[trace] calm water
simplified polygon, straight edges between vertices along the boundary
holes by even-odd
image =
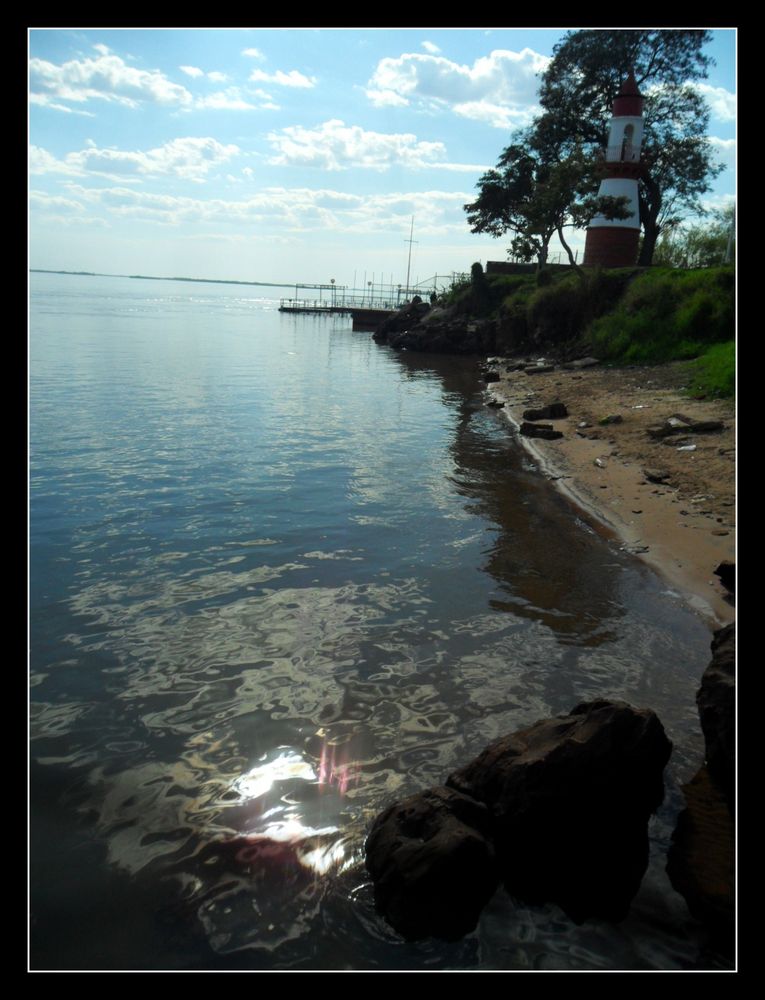
[[[698,965],[701,936],[664,874],[664,855],[680,802],[678,784],[694,773],[703,752],[693,696],[709,655],[710,631],[652,576],[581,522],[520,452],[501,417],[485,407],[471,362],[401,355],[376,345],[342,318],[283,316],[259,288],[35,274],[31,276],[31,967],[39,969],[674,969]],[[556,907],[521,908],[499,891],[474,933],[457,945],[403,943],[375,913],[361,852],[368,823],[389,802],[445,778],[493,738],[596,696],[613,696],[656,709],[675,745],[664,806],[652,823],[652,861],[626,923],[573,925]]]

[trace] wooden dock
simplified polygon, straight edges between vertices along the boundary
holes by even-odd
[[[349,303],[334,304],[330,301],[326,302],[318,300],[281,299],[279,308],[279,312],[313,314],[351,314],[354,329],[374,329],[385,319],[396,311],[395,304],[374,305],[368,306]]]

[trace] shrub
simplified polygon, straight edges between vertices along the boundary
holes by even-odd
[[[731,340],[723,343],[716,344],[708,348],[705,353],[694,362],[691,394],[713,397],[732,397],[735,393],[735,375],[736,371],[735,350],[735,342]]]

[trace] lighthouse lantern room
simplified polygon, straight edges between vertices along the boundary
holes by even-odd
[[[602,215],[593,218],[587,230],[584,258],[584,265],[612,267],[632,266],[637,262],[640,227],[638,193],[638,179],[641,171],[640,152],[643,133],[643,100],[631,70],[613,103],[612,115],[598,196],[624,197],[628,199],[625,207],[631,214],[624,219],[609,219]]]

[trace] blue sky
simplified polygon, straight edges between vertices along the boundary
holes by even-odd
[[[462,205],[474,199],[477,178],[494,163],[515,129],[527,125],[536,112],[538,77],[566,29],[36,29],[29,31],[30,267],[262,281],[361,283],[365,280],[405,281],[410,223],[414,215],[412,279],[467,270],[474,260],[504,259],[511,236],[495,239],[470,234]],[[702,87],[712,110],[709,135],[726,167],[707,199],[716,206],[735,195],[735,30],[716,30],[706,51],[717,61]],[[582,246],[583,234],[575,234],[571,245]]]

